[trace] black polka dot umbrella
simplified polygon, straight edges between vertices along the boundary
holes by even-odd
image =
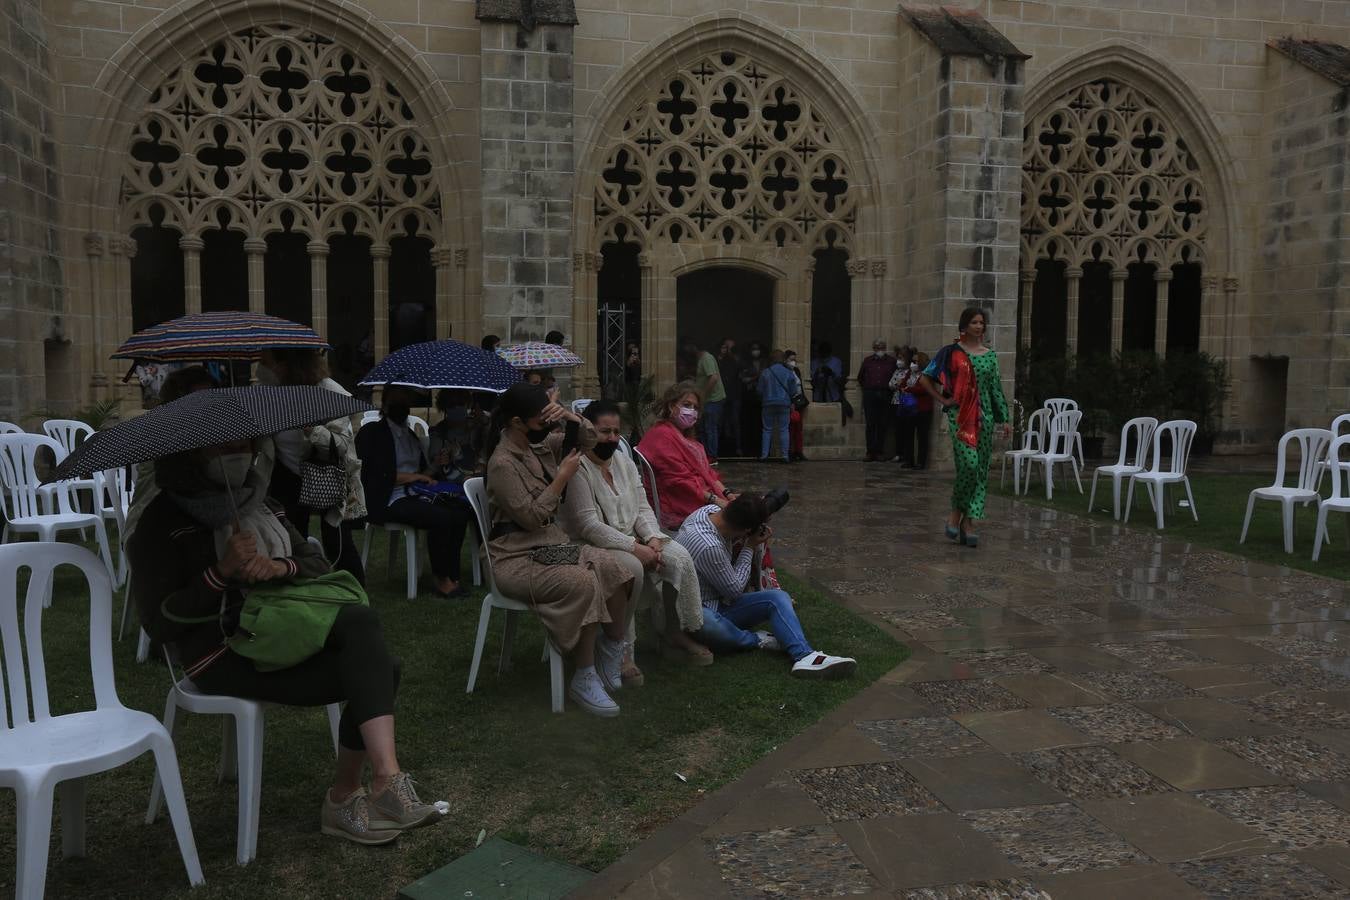
[[[352,416],[375,408],[368,403],[316,386],[253,386],[199,390],[92,435],[58,465],[48,480],[88,477],[97,472],[128,466],[203,447],[257,437]]]

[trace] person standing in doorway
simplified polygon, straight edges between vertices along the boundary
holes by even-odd
[[[890,380],[897,367],[897,360],[886,353],[886,341],[879,338],[873,342],[873,354],[862,361],[857,378],[862,394],[866,427],[866,461],[884,460],[886,436],[894,416],[891,401]]]
[[[759,444],[761,429],[761,404],[758,389],[759,377],[770,362],[759,341],[752,341],[748,346],[740,371],[740,380],[742,385],[741,406],[741,420],[735,426],[740,429],[741,446],[748,452],[752,453]]]
[[[844,373],[843,363],[833,352],[831,344],[825,340],[818,343],[816,358],[811,361],[811,379],[814,402],[839,402],[842,396]]]
[[[721,343],[717,361],[721,384],[726,392],[726,396],[718,448],[734,456],[741,455],[740,427],[742,398],[744,390],[740,377],[742,363],[736,352],[736,343],[734,338],[726,337]]]
[[[790,458],[789,431],[790,402],[796,388],[796,376],[783,362],[783,354],[775,350],[771,356],[771,365],[760,374],[758,389],[761,405],[762,428],[760,462],[768,461],[771,448],[776,443],[778,452],[783,462],[788,462]]]
[[[978,307],[969,307],[960,314],[958,341],[942,348],[923,372],[923,381],[932,398],[947,412],[952,438],[956,474],[949,517],[945,530],[947,538],[970,547],[978,546],[978,536],[972,528],[983,519],[995,425],[1005,438],[1009,430],[1009,411],[1002,388],[997,356],[984,344],[987,322],[986,313]]]
[[[687,357],[695,361],[694,370],[694,381],[703,399],[702,440],[711,465],[717,465],[720,446],[720,433],[723,410],[727,394],[721,378],[718,362],[710,353],[701,350],[691,338],[685,338],[681,343]]]

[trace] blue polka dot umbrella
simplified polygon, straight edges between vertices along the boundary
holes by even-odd
[[[389,354],[362,379],[361,385],[400,385],[432,390],[446,389],[483,391],[500,393],[521,380],[519,372],[495,354],[472,345],[453,340],[440,340],[409,345]]]

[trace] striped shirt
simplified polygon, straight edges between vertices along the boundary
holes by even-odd
[[[709,517],[720,508],[715,505],[709,505],[696,510],[687,517],[674,539],[691,554],[699,581],[702,603],[705,608],[716,609],[723,603],[730,603],[745,593],[751,576],[754,557],[754,550],[746,545],[733,559],[734,547],[719,532]]]

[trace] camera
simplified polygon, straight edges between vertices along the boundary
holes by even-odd
[[[788,490],[784,488],[776,488],[764,494],[762,498],[767,515],[771,516],[775,514],[788,504],[790,497]]]

